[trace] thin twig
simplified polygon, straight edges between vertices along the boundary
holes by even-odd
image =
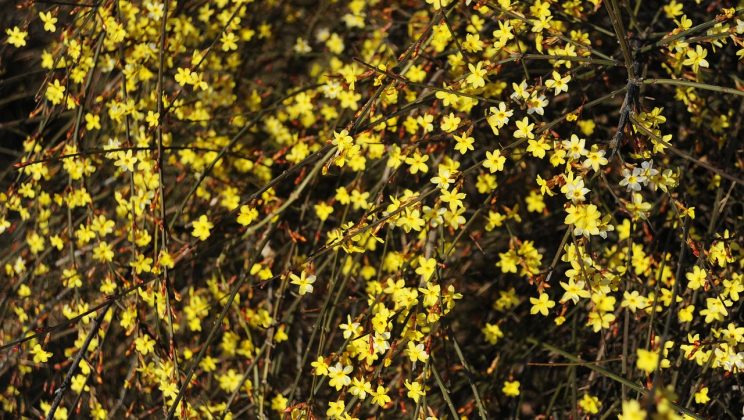
[[[55,390],[55,397],[47,414],[46,420],[50,420],[54,419],[55,413],[62,400],[64,394],[69,387],[74,373],[88,348],[92,340],[97,333],[100,326],[106,314],[113,303],[113,301],[109,301],[108,303],[99,314],[95,320],[83,344],[73,360],[73,361],[60,387]]]

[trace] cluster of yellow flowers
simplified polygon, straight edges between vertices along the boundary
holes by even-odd
[[[0,199],[0,235],[3,291],[0,313],[0,406],[8,416],[109,418],[157,415],[182,418],[500,418],[543,415],[676,419],[731,415],[742,399],[731,393],[744,366],[744,326],[739,325],[744,276],[741,106],[744,47],[744,9],[720,8],[720,1],[686,6],[676,0],[656,4],[610,0],[458,0],[281,2],[276,0],[101,0],[88,4],[25,2],[12,12],[0,53],[19,62],[42,87],[19,135],[17,159],[3,177]]]

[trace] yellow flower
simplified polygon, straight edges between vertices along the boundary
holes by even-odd
[[[342,53],[345,49],[345,45],[342,38],[337,34],[333,32],[326,42],[326,46],[330,52],[337,55]]]
[[[148,335],[143,335],[135,339],[135,345],[137,352],[143,355],[143,356],[149,353],[154,351],[155,341],[151,339]]]
[[[219,386],[221,389],[227,392],[233,392],[239,388],[242,378],[242,376],[233,369],[229,369],[226,373],[218,376]]]
[[[248,205],[241,205],[240,210],[237,220],[238,223],[243,226],[248,226],[254,221],[255,221],[259,214],[256,209]]]
[[[318,217],[321,221],[325,221],[332,214],[334,210],[333,206],[330,205],[325,202],[320,202],[314,205],[314,209]]]
[[[446,7],[450,2],[450,0],[426,0],[426,3],[431,5],[435,9],[433,10],[438,10],[442,8],[442,7]]]
[[[339,151],[342,152],[351,148],[354,143],[353,138],[349,134],[348,130],[345,129],[340,132],[333,132],[334,139],[332,140],[332,144],[338,147]]]
[[[91,408],[90,406],[91,414],[92,418],[96,420],[105,420],[109,417],[108,413],[99,402],[96,401],[91,403]]]
[[[345,408],[345,402],[342,400],[334,402],[329,402],[328,404],[329,408],[326,412],[327,417],[335,419],[341,418]]]
[[[735,302],[738,302],[740,298],[740,293],[744,291],[744,275],[736,273],[738,274],[733,274],[733,278],[729,280],[728,278],[723,281],[723,295],[728,297]]]
[[[103,293],[110,295],[116,290],[117,286],[115,282],[110,278],[107,277],[103,282],[100,287],[99,290]]]
[[[56,27],[55,25],[58,20],[56,17],[53,17],[51,12],[39,12],[39,17],[43,24],[45,31],[50,32],[56,32]]]
[[[146,257],[142,254],[138,254],[136,260],[129,263],[129,264],[134,270],[138,274],[145,272],[151,272],[153,259],[149,257]]]
[[[6,33],[8,36],[6,43],[10,44],[18,48],[22,47],[26,45],[26,38],[29,32],[25,31],[21,31],[17,26],[13,26],[15,27],[6,29]]]
[[[53,353],[44,351],[40,344],[35,344],[30,352],[33,356],[33,363],[43,363],[47,362]]]
[[[424,280],[428,281],[436,270],[436,260],[433,258],[428,258],[421,256],[418,257],[419,267],[418,266],[415,271],[417,274],[421,275]]]
[[[466,133],[461,134],[460,136],[456,135],[453,136],[456,143],[454,147],[458,152],[464,155],[468,151],[474,150],[473,144],[474,142],[474,138],[470,136]]]
[[[621,241],[625,240],[630,236],[630,232],[631,224],[629,219],[623,219],[622,223],[618,225],[617,225],[616,229],[618,233],[618,237]]]
[[[158,264],[163,267],[172,268],[174,267],[175,263],[171,255],[167,251],[163,250],[161,250],[158,257]]]
[[[0,234],[4,233],[11,225],[11,223],[4,218],[5,217],[0,216]]]
[[[54,420],[68,420],[68,412],[67,408],[63,406],[59,406],[54,414]],[[47,402],[42,401],[40,405],[41,410],[43,411],[44,415],[48,415],[48,414],[51,409],[51,404]]]
[[[428,172],[428,167],[425,162],[429,159],[429,155],[422,155],[417,151],[412,156],[405,159],[405,163],[410,166],[409,170],[411,174],[415,174],[419,172],[424,173]]]
[[[237,50],[238,46],[236,42],[238,37],[232,32],[224,32],[221,37],[221,49],[226,52],[231,51]]]
[[[89,386],[86,385],[87,380],[87,376],[82,374],[77,374],[72,379],[70,388],[76,393],[79,394],[84,391],[89,391]]]
[[[532,190],[529,195],[524,199],[527,204],[527,211],[530,212],[541,213],[545,210],[546,205],[541,194],[536,191],[538,190]]]
[[[498,185],[495,176],[489,173],[479,173],[476,183],[476,188],[480,194],[486,194],[494,190]]]
[[[525,117],[521,120],[516,121],[517,130],[513,134],[515,138],[519,139],[523,138],[530,139],[534,138],[534,135],[532,131],[534,127],[534,123],[529,123],[528,117]]]
[[[378,404],[381,408],[388,404],[392,399],[387,395],[386,390],[382,385],[378,385],[377,389],[371,393],[372,397],[372,404]]]
[[[271,408],[281,414],[283,414],[284,410],[287,408],[288,404],[288,399],[281,394],[277,394],[271,401]]]
[[[550,163],[555,167],[556,167],[566,162],[565,158],[567,154],[566,150],[560,149],[555,149],[551,155],[550,158]]]
[[[568,83],[571,79],[570,75],[563,77],[555,70],[552,74],[553,78],[546,81],[545,83],[545,87],[554,89],[554,95],[558,95],[561,92],[568,92]]]
[[[678,311],[678,319],[680,323],[686,323],[691,322],[694,318],[694,314],[695,306],[693,305],[688,305]]]
[[[426,115],[416,117],[416,121],[421,128],[426,132],[431,132],[434,128],[432,123],[434,118],[433,115],[429,114],[424,114]]]
[[[468,64],[468,66],[470,73],[466,78],[466,82],[475,89],[485,86],[485,77],[487,73],[486,69],[482,68],[484,62],[478,62],[475,66],[472,64]]]
[[[429,356],[425,351],[423,343],[416,344],[412,341],[409,341],[407,345],[406,353],[412,362],[420,361],[424,363],[428,360]]]
[[[696,290],[704,286],[706,281],[707,275],[707,271],[697,266],[694,266],[692,271],[685,274],[685,276],[688,281],[688,289]]]
[[[583,398],[578,403],[581,408],[586,412],[590,414],[597,414],[602,404],[596,396],[592,396],[588,394],[584,394]]]
[[[493,308],[499,311],[504,312],[518,305],[519,305],[519,299],[516,292],[513,287],[508,290],[504,291],[504,290],[499,291],[499,297],[493,304]]]
[[[93,250],[93,258],[98,261],[103,262],[109,262],[113,260],[115,254],[110,244],[104,241],[98,243],[96,247]]]
[[[541,159],[545,157],[547,151],[551,150],[551,147],[546,140],[544,136],[537,140],[530,139],[528,142],[527,152],[531,153],[533,156]]]
[[[166,380],[159,384],[158,388],[162,393],[165,398],[170,401],[176,398],[179,389],[177,383]]]
[[[458,117],[453,114],[455,113],[451,113],[443,118],[440,127],[444,132],[449,133],[453,132],[458,128],[461,121],[462,120]]]
[[[598,149],[596,145],[593,145],[591,150],[586,155],[586,160],[582,164],[583,167],[588,168],[592,168],[595,172],[599,171],[600,167],[608,163],[608,159],[603,156],[607,153],[603,150]]]
[[[659,355],[658,352],[646,350],[639,348],[636,350],[637,354],[636,366],[641,370],[647,373],[653,372],[657,367],[659,359]]]
[[[480,35],[476,33],[476,34],[467,33],[465,41],[461,45],[464,50],[471,53],[476,53],[482,50],[484,43],[480,39]],[[482,86],[472,86],[476,89]],[[472,68],[470,68],[472,73]]]
[[[582,204],[571,205],[565,210],[568,214],[563,222],[568,225],[574,225],[574,233],[578,235],[583,235],[587,237],[600,234],[599,228],[601,215],[596,206],[592,204],[586,205]]]
[[[724,317],[728,315],[728,312],[726,308],[726,302],[731,303],[731,300],[722,301],[719,297],[712,298],[706,298],[706,308],[700,311],[700,315],[705,316],[705,323],[711,323],[715,321],[723,321]]]
[[[181,86],[185,86],[185,85],[190,83],[191,79],[191,75],[192,73],[190,69],[184,68],[177,68],[176,74],[174,78],[177,83]]]
[[[647,416],[647,412],[641,408],[641,406],[639,402],[635,400],[630,400],[628,401],[623,401],[622,406],[622,414],[618,415],[618,420],[645,420]]]
[[[193,230],[192,232],[192,236],[196,237],[203,241],[207,239],[210,235],[210,231],[214,226],[208,219],[206,215],[201,215],[198,220],[193,222],[192,225]]]
[[[205,356],[199,364],[199,367],[205,371],[206,372],[211,372],[215,370],[217,366],[216,361],[217,360],[210,356]]]
[[[546,293],[541,293],[538,298],[531,297],[530,300],[532,307],[529,312],[533,315],[539,313],[544,316],[548,316],[548,311],[556,305],[554,301],[550,299]]]
[[[426,284],[427,288],[421,288],[417,289],[423,294],[423,302],[425,307],[430,307],[434,306],[437,302],[440,296],[441,292],[441,286],[435,283],[427,282]]]
[[[68,269],[63,269],[63,283],[69,288],[76,288],[82,286],[82,279],[78,272],[73,267]]]
[[[443,203],[448,203],[448,206],[451,211],[455,211],[459,207],[463,207],[462,203],[462,199],[466,198],[466,193],[460,193],[457,188],[453,188],[451,192],[445,189],[442,189],[440,198]]]
[[[686,52],[687,57],[682,64],[688,66],[692,66],[693,72],[697,73],[700,67],[709,67],[709,64],[705,58],[707,55],[707,50],[698,44],[694,50],[690,49]]]
[[[45,246],[45,242],[44,238],[37,233],[33,232],[27,236],[26,241],[29,246],[30,251],[35,255],[44,250]]]
[[[709,390],[707,386],[703,386],[699,391],[694,394],[695,402],[698,404],[705,404],[710,401],[710,397],[708,395],[708,390]]]
[[[449,184],[454,182],[455,174],[452,173],[449,168],[447,168],[443,165],[438,166],[438,175],[432,178],[431,182],[435,184],[438,188],[447,190]]]
[[[491,345],[495,345],[502,336],[503,338],[503,333],[500,328],[497,324],[493,324],[487,323],[481,331],[485,336],[486,341]]]
[[[126,331],[133,327],[137,318],[137,313],[136,309],[130,307],[123,311],[121,317],[120,324]]]
[[[673,19],[683,13],[683,5],[675,0],[671,0],[668,4],[664,4],[662,8],[666,17],[670,19]]]
[[[621,303],[621,307],[626,308],[634,313],[639,309],[645,308],[648,304],[648,299],[645,297],[640,295],[638,291],[634,291],[630,292],[626,290],[623,295],[623,299]]]
[[[352,384],[350,388],[350,393],[355,396],[359,397],[361,400],[365,399],[367,395],[372,393],[371,383],[364,379],[356,378],[352,378]]]
[[[17,293],[19,297],[24,298],[30,296],[32,292],[29,286],[25,284],[21,284],[18,289]]]
[[[503,171],[506,158],[502,156],[499,150],[494,150],[493,152],[487,151],[486,154],[486,159],[482,165],[492,173]]]
[[[503,387],[502,386],[502,391],[506,396],[511,397],[515,397],[519,395],[520,391],[519,389],[520,385],[519,381],[505,381]]]
[[[303,296],[307,293],[312,293],[314,289],[313,288],[313,284],[316,279],[316,275],[311,275],[307,276],[307,273],[303,270],[298,277],[295,273],[290,273],[291,283],[299,287],[298,293]]]
[[[412,399],[416,404],[421,397],[426,395],[425,391],[423,387],[420,383],[416,381],[410,382],[407,380],[405,380],[404,385],[408,391],[407,396]]]
[[[537,175],[536,181],[540,189],[541,194],[545,195],[546,194],[549,196],[553,196],[555,193],[552,192],[547,180],[543,179],[540,175]]]
[[[134,166],[138,160],[137,156],[133,156],[132,150],[128,150],[125,152],[122,151],[118,153],[118,157],[114,165],[130,172],[134,172]]]
[[[66,89],[65,86],[60,84],[59,80],[55,79],[53,82],[48,85],[46,91],[45,96],[53,105],[57,105],[61,103],[64,98],[64,93]]]
[[[560,282],[561,287],[565,288],[565,292],[559,302],[566,302],[570,300],[575,304],[582,298],[589,298],[591,294],[588,290],[585,289],[585,283],[582,279],[576,282],[571,278],[569,278],[568,282]]]
[[[345,366],[338,362],[335,365],[328,368],[329,385],[339,391],[345,386],[348,386],[351,382],[351,378],[347,375],[352,372],[352,366]],[[317,374],[317,367],[316,369],[316,376]]]
[[[158,125],[159,123],[160,116],[158,112],[154,112],[150,110],[145,118],[145,120],[148,124],[149,127],[154,127]]]
[[[513,110],[509,110],[504,102],[499,102],[498,107],[489,107],[489,114],[486,119],[495,136],[499,134],[499,129],[508,123],[509,119],[513,114]]]
[[[517,273],[517,265],[519,262],[519,257],[513,249],[505,253],[499,253],[500,261],[495,265],[499,267],[503,273]]]
[[[586,155],[587,151],[585,147],[586,139],[580,138],[575,134],[572,134],[569,140],[563,140],[561,143],[568,155],[572,159],[578,159],[582,156]]]
[[[323,357],[324,356],[318,356],[318,359],[310,364],[313,368],[313,373],[318,376],[328,375],[328,364]]]

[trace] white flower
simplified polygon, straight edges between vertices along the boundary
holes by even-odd
[[[548,103],[548,99],[543,95],[538,96],[534,94],[530,96],[527,102],[528,108],[528,114],[536,113],[540,115],[544,115],[544,108]]]
[[[294,51],[298,53],[299,54],[306,54],[312,51],[311,47],[310,46],[306,40],[301,37],[298,37],[294,46]]]
[[[584,201],[586,195],[590,190],[584,187],[583,181],[576,184],[570,185],[566,194],[567,198],[568,198],[575,202],[579,202]]]
[[[618,185],[625,186],[630,191],[641,191],[641,184],[645,184],[647,181],[646,177],[642,173],[642,169],[638,168],[633,168],[632,172],[627,169],[623,169],[623,178]]]
[[[649,179],[659,174],[659,171],[653,168],[653,161],[645,161],[641,163],[641,174],[645,179],[644,184],[648,182]]]
[[[734,368],[738,372],[744,371],[744,352],[740,352],[736,353],[730,352],[729,356],[726,359],[723,364],[724,369],[730,372],[734,372]]]
[[[572,134],[570,140],[563,140],[562,144],[571,159],[578,159],[587,154],[587,151],[585,147],[586,140],[580,138],[574,134]]]
[[[573,178],[573,174],[570,174],[566,180],[566,184],[561,188],[561,192],[565,194],[567,199],[569,199],[576,203],[577,202],[581,202],[585,200],[585,196],[590,190],[584,186],[584,182],[582,177]]]

